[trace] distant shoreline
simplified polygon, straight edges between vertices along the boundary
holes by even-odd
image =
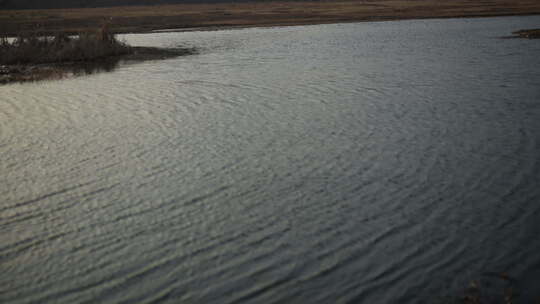
[[[277,27],[300,26],[320,25],[337,24],[357,23],[366,22],[395,22],[400,21],[423,20],[450,19],[479,18],[508,17],[515,17],[538,16],[540,13],[534,13],[530,14],[520,14],[508,15],[508,14],[488,16],[463,16],[441,17],[431,17],[411,18],[391,19],[369,20],[353,20],[329,22],[320,22],[285,24],[277,23],[273,24],[235,25],[211,26],[194,27],[172,28],[160,29],[145,31],[117,32],[119,34],[141,34],[164,33],[210,31],[237,30],[253,28],[268,28]],[[512,32],[513,35],[503,36],[503,38],[527,38]],[[522,30],[526,32],[530,30]]]
[[[24,10],[0,10],[0,36],[6,36],[29,32],[37,32],[45,34],[60,32],[77,33],[87,31],[95,28],[104,22],[110,23],[111,31],[118,33],[144,33],[158,31],[215,30],[233,28],[281,26],[377,21],[444,18],[460,18],[535,15],[540,14],[540,0],[486,0],[476,4],[466,0],[441,1],[434,0],[323,0],[321,1],[286,1],[164,5],[91,8]]]

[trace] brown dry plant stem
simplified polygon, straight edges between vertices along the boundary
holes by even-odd
[[[123,55],[131,53],[132,49],[126,44],[119,41],[108,30],[105,25],[97,31],[80,33],[74,36],[70,36],[64,33],[59,32],[52,36],[42,36],[38,32],[30,34],[21,34],[12,39],[4,38],[0,39],[0,65],[12,65],[54,63],[87,61],[91,61],[109,57]]]

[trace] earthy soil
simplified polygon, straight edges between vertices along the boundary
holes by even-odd
[[[71,9],[29,10],[0,10],[0,36],[13,35],[23,32],[39,32],[43,33],[62,32],[76,33],[94,29],[105,22],[109,23],[112,31],[117,33],[136,32],[146,32],[155,30],[201,28],[289,25],[406,19],[429,18],[468,17],[540,14],[540,1],[535,0],[367,0],[323,0],[319,1],[275,1],[205,4],[188,4]]]

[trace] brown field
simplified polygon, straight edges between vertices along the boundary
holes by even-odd
[[[0,10],[0,35],[10,35],[23,32],[37,32],[48,33],[61,31],[75,33],[97,28],[106,20],[110,23],[112,31],[121,33],[130,32],[145,32],[154,30],[200,28],[291,25],[345,22],[429,18],[468,17],[540,14],[540,0],[337,0],[305,1],[288,2],[256,2],[209,4],[190,4],[99,8],[38,10]]]

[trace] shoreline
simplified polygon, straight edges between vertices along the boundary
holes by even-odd
[[[420,20],[430,20],[461,19],[491,18],[508,17],[516,17],[539,16],[540,13],[529,13],[525,14],[516,14],[510,15],[506,14],[485,16],[486,15],[472,16],[462,16],[440,17],[427,17],[411,18],[391,19],[369,20],[359,20],[345,21],[325,22],[297,23],[289,24],[277,23],[245,25],[233,25],[213,26],[191,27],[180,28],[160,29],[143,31],[119,32],[116,34],[141,34],[164,33],[187,32],[237,30],[256,28],[265,28],[297,26],[327,25],[336,24],[364,23],[375,22],[394,22]],[[511,35],[505,38],[523,38],[521,37]]]
[[[472,3],[467,0],[442,1],[438,0],[372,0],[368,1],[348,0],[323,0],[315,2],[295,1],[287,2],[281,1],[202,4],[180,4],[168,5],[62,9],[20,10],[0,10],[0,36],[10,36],[22,33],[34,33],[49,34],[61,32],[74,34],[91,30],[106,22],[110,25],[110,31],[119,34],[130,33],[142,33],[184,31],[238,29],[237,28],[292,26],[361,22],[396,21],[403,20],[493,17],[540,15],[540,0],[486,0],[479,3]]]
[[[193,55],[198,53],[197,49],[193,48],[170,48],[144,47],[136,46],[130,48],[134,51],[128,54],[117,55],[86,61],[73,61],[42,63],[26,64],[0,65],[0,86],[11,83],[32,82],[46,80],[56,80],[83,75],[87,75],[105,71],[111,71],[115,69],[123,62],[133,63],[142,62],[149,60],[160,60],[182,56]],[[511,36],[499,37],[502,39],[536,39],[540,38],[540,29],[524,29],[513,32]],[[222,28],[218,27],[211,29],[181,29],[177,30],[171,29],[156,31],[160,32],[197,31],[205,30],[214,31],[248,28],[247,26],[237,27]]]
[[[197,50],[190,48],[168,48],[146,47],[131,47],[134,52],[129,54],[113,56],[87,61],[73,61],[27,64],[0,65],[0,86],[3,85],[13,83],[32,82],[44,80],[55,80],[84,75],[88,75],[104,71],[111,71],[117,68],[123,62],[136,63],[151,60],[161,60],[171,58],[196,54]]]

